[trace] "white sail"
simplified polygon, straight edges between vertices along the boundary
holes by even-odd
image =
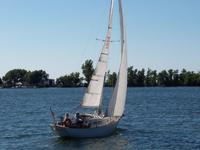
[[[99,107],[101,103],[102,93],[104,84],[104,80],[105,74],[107,70],[108,57],[110,44],[111,40],[113,14],[114,2],[114,0],[111,0],[111,4],[109,18],[109,22],[108,29],[103,47],[97,64],[96,68],[89,84],[86,92],[83,98],[82,106],[85,107]]]
[[[121,60],[120,67],[117,80],[112,97],[109,103],[108,110],[108,116],[122,116],[123,114],[125,105],[127,88],[127,45],[126,34],[125,30],[123,14],[122,6],[122,2],[123,1],[119,0],[119,8],[120,18],[121,36]]]

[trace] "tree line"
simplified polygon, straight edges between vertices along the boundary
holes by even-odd
[[[91,78],[93,73],[95,70],[93,66],[93,60],[86,60],[81,66],[83,78],[79,72],[74,72],[60,77],[55,80],[53,79],[49,79],[49,75],[43,70],[28,71],[24,69],[14,69],[7,72],[0,80],[0,87],[10,88],[13,87],[78,87],[87,86]],[[171,69],[167,70],[163,70],[159,72],[155,70],[149,69],[145,70],[145,69],[138,70],[130,66],[127,71],[128,71],[128,87],[147,87],[160,86],[164,87],[181,86],[200,86],[200,72],[197,73],[193,71],[187,71],[186,69],[182,69],[179,73],[179,70],[175,70]],[[105,82],[105,86],[112,87],[114,86],[117,80],[117,73],[108,71],[106,74]]]
[[[51,80],[48,79],[49,75],[44,71],[42,70],[28,71],[24,69],[15,69],[8,71],[2,79],[0,77],[0,85],[3,87],[9,88],[14,87],[20,87],[24,86],[29,87],[48,87],[49,83]]]

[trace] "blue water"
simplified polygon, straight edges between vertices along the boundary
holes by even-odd
[[[52,106],[53,110],[62,114],[66,112],[74,111],[79,104],[84,92],[84,88],[70,89],[49,88],[51,89],[0,89],[0,150],[8,150],[12,149],[25,150],[29,149],[38,150],[48,149],[53,150],[79,149],[90,150],[97,149],[109,150],[114,149],[119,150],[123,149],[138,150],[169,150],[173,149],[182,150],[200,150],[200,88],[128,88],[127,103],[124,117],[121,121],[115,133],[108,137],[103,138],[81,139],[61,139],[54,135],[49,127],[51,121],[51,117],[49,111],[49,107]],[[104,96],[107,100],[112,92],[112,88],[106,88]]]

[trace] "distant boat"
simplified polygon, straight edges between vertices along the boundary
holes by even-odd
[[[113,16],[114,4],[114,0],[111,0],[111,4],[110,8],[108,29],[104,43],[97,65],[93,74],[90,82],[82,100],[81,107],[91,109],[96,107],[96,111],[93,113],[76,113],[75,117],[71,117],[66,113],[64,120],[58,121],[57,122],[53,111],[51,111],[54,120],[51,127],[54,132],[61,137],[85,138],[90,137],[99,137],[106,136],[114,132],[119,122],[123,115],[125,106],[127,87],[127,45],[126,34],[125,30],[123,13],[122,4],[122,0],[118,0],[119,6],[120,21],[121,33],[121,61],[119,69],[117,81],[111,98],[108,105],[106,112],[103,112],[102,107],[104,81],[107,71],[108,57],[111,39],[112,28]]]

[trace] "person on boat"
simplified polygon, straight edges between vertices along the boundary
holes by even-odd
[[[76,118],[76,122],[77,126],[82,126],[83,122],[84,122],[79,113],[80,112],[77,112],[75,118]]]
[[[69,114],[67,113],[65,113],[65,116],[63,121],[63,125],[66,127],[70,127],[72,122],[70,118],[69,119]]]

